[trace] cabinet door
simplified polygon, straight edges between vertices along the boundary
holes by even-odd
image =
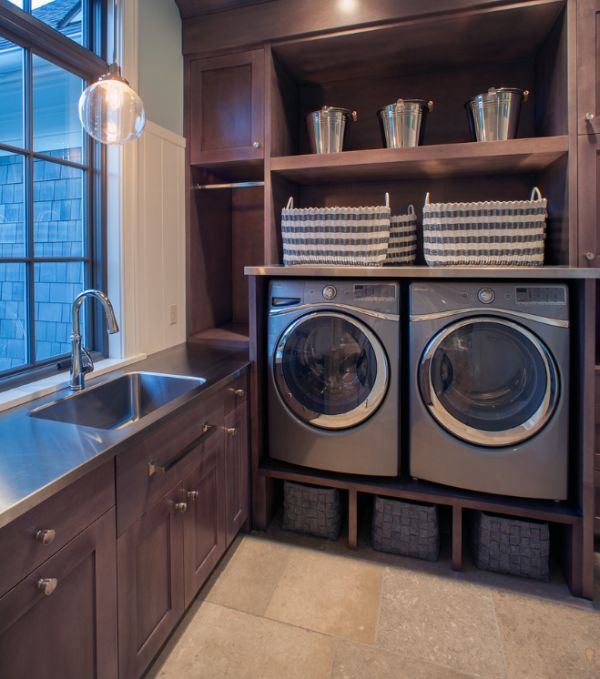
[[[578,137],[578,161],[579,165],[578,200],[578,266],[596,267],[600,266],[600,255],[599,251],[600,239],[598,232],[600,215],[600,135],[587,135]]]
[[[0,599],[0,678],[5,679],[113,679],[117,678],[116,635],[117,603],[116,598],[115,512],[111,509],[35,570]]]
[[[226,474],[226,507],[227,529],[227,545],[231,543],[248,518],[249,485],[249,459],[247,403],[245,400],[226,416],[225,427],[226,441],[225,452]]]
[[[577,99],[578,121],[578,134],[589,134],[600,133],[600,79],[597,74],[600,67],[600,0],[578,0],[577,7],[577,35],[578,93]]]
[[[192,61],[189,65],[188,101],[190,155],[192,164],[205,164],[239,160],[261,159],[264,154],[264,50],[256,50],[245,53]]]
[[[220,426],[203,444],[197,467],[183,482],[188,504],[188,510],[185,517],[184,550],[185,590],[186,606],[192,601],[197,592],[206,580],[226,549],[225,506],[224,439],[222,428]]]
[[[124,679],[139,677],[147,667],[177,623],[184,610],[183,569],[183,517],[186,506],[181,497],[182,489],[179,485],[132,525],[117,541],[119,633],[119,664],[120,676]]]

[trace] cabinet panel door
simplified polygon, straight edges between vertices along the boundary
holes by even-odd
[[[577,9],[577,50],[578,72],[578,134],[589,134],[600,133],[600,0],[578,0]]]
[[[0,678],[5,679],[117,679],[116,631],[117,607],[116,597],[115,510],[111,509],[35,570],[0,599]]]
[[[130,527],[117,541],[119,612],[119,666],[121,678],[140,677],[177,623],[184,610],[183,571],[183,513],[176,507],[181,499],[181,487],[178,486]]]
[[[248,518],[249,485],[249,456],[247,410],[247,402],[243,401],[231,412],[226,417],[225,425],[226,441],[225,451],[226,473],[226,505],[227,527],[227,545],[231,543]]]
[[[183,483],[188,501],[188,509],[185,519],[185,534],[184,549],[186,606],[191,602],[199,589],[204,583],[225,551],[226,547],[225,512],[224,439],[222,428],[220,427],[204,444],[198,465]]]
[[[196,164],[240,160],[261,159],[264,154],[264,50],[255,50],[249,52],[221,57],[191,61],[189,67],[189,128],[191,163]]]
[[[578,137],[578,161],[579,165],[578,200],[578,266],[596,267],[600,266],[600,258],[599,254],[600,240],[598,232],[600,213],[600,135],[587,135]]]

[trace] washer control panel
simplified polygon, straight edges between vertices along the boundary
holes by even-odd
[[[322,290],[322,295],[324,299],[329,301],[334,299],[337,295],[337,290],[335,286],[331,285],[325,285]]]
[[[492,303],[495,299],[495,293],[493,289],[488,287],[480,288],[477,295],[480,302],[484,304],[488,304]]]

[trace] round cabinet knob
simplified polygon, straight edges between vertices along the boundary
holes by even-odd
[[[181,513],[185,513],[187,509],[187,502],[176,502],[174,505],[175,510]]]
[[[332,300],[336,297],[337,293],[337,291],[335,287],[331,285],[328,285],[323,288],[322,293],[323,298],[327,300]]]
[[[55,578],[40,578],[37,583],[37,588],[46,596],[50,596],[55,590],[58,584],[58,580]]]
[[[261,143],[258,141],[254,141],[252,144],[253,148],[258,149],[261,147]]]
[[[585,252],[584,256],[588,261],[592,261],[596,258],[596,254],[594,252],[588,251],[589,252]]]
[[[196,501],[197,500],[199,496],[199,492],[196,490],[192,490],[187,492],[187,498],[192,501]]]
[[[43,545],[48,545],[53,543],[55,539],[56,535],[56,531],[53,529],[41,529],[36,531],[35,538],[37,542]]]
[[[233,392],[236,397],[243,398],[245,395],[245,390],[240,388],[236,388],[238,389],[234,389]]]
[[[237,432],[237,429],[234,427],[226,427],[225,430],[226,434],[230,436],[235,436]]]
[[[478,298],[481,303],[485,304],[489,304],[493,302],[495,298],[495,292],[490,288],[483,288],[478,291]]]
[[[595,118],[595,114],[592,112],[586,112],[584,117],[587,122],[591,122]]]

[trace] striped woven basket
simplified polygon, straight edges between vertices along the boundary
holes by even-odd
[[[429,266],[477,265],[533,266],[543,266],[547,210],[547,200],[543,198],[539,189],[534,187],[529,200],[513,201],[497,201],[465,203],[430,203],[428,192],[423,212],[423,235],[425,260]]]
[[[415,263],[417,250],[417,219],[413,205],[409,205],[407,214],[391,216],[390,225],[390,237],[388,250],[385,264],[390,266],[411,265]]]
[[[386,195],[386,205],[369,207],[293,208],[292,197],[282,212],[282,225],[281,223],[284,265],[317,264],[367,266],[381,266],[385,262],[390,234],[390,214],[389,199]]]

